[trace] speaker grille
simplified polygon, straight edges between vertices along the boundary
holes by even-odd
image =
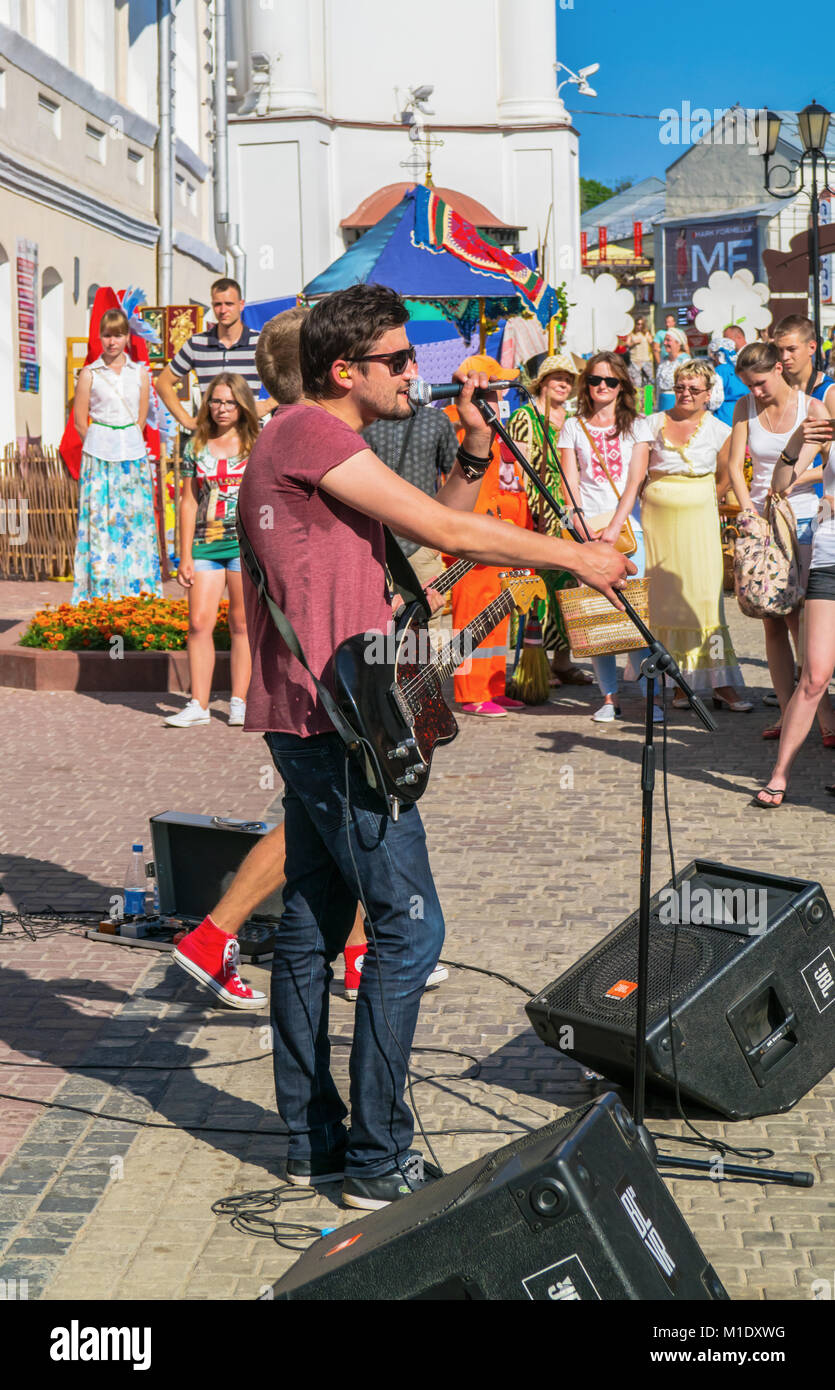
[[[540,996],[543,1006],[559,1015],[576,1016],[595,1022],[610,1019],[621,1025],[635,1026],[637,990],[623,998],[607,997],[607,992],[621,980],[636,982],[638,966],[638,919],[636,914],[599,946],[597,952],[559,979]],[[703,979],[725,965],[749,945],[749,937],[724,930],[712,930],[704,926],[682,925],[677,928],[672,986],[673,1003],[689,993]],[[650,937],[647,1016],[649,1026],[666,1015],[670,986],[670,967],[674,945],[674,928],[659,920],[658,910],[650,912]]]

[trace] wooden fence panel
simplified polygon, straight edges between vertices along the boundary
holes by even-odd
[[[77,531],[78,503],[78,482],[71,477],[55,449],[32,448],[22,452],[12,445],[7,445],[0,460],[0,578],[47,579],[72,577]]]

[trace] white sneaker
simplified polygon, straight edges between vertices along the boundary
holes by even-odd
[[[181,712],[166,718],[164,722],[167,726],[183,728],[210,723],[210,714],[208,708],[201,707],[196,699],[192,698]]]
[[[611,703],[604,703],[590,718],[596,722],[613,722],[621,716],[621,712],[619,707]]]
[[[246,701],[238,697],[233,696],[230,700],[230,709],[228,723],[231,726],[243,726],[245,721]]]
[[[447,969],[441,965],[437,965],[426,981],[425,988],[431,988],[436,987],[442,982],[447,979],[449,973]]]

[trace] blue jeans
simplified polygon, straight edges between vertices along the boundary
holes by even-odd
[[[336,733],[301,737],[283,732],[264,735],[284,783],[286,851],[284,909],[274,948],[271,988],[275,1086],[278,1110],[290,1132],[288,1157],[301,1160],[346,1148],[345,1175],[373,1177],[387,1171],[406,1155],[413,1141],[413,1119],[404,1099],[406,1068],[424,986],[438,960],[444,936],[442,912],[430,870],[424,830],[416,806],[402,808],[398,822],[392,822],[381,799],[370,791],[359,769],[349,760],[350,805],[346,800],[346,750]],[[331,963],[343,949],[354,922],[360,887],[372,922],[357,1000],[350,1068],[351,1134],[343,1125],[347,1112],[331,1075],[328,1024]]]

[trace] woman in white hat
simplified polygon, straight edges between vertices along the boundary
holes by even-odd
[[[570,409],[570,398],[574,395],[578,372],[572,357],[566,353],[545,356],[537,363],[530,389],[535,404],[525,404],[513,414],[508,425],[508,432],[559,503],[565,505],[557,463],[559,437]],[[557,598],[557,592],[573,583],[572,577],[563,571],[547,571],[542,574],[548,592],[547,613],[543,634],[544,648],[554,652],[552,663],[552,684],[592,684],[592,675],[572,663],[570,650]],[[526,476],[525,485],[533,515],[539,531],[551,535],[560,535],[560,527],[555,515],[542,500],[532,482]],[[546,447],[543,420],[547,412],[550,447]]]
[[[690,358],[687,336],[678,328],[672,327],[667,329],[663,344],[664,354],[656,373],[656,412],[665,412],[673,408],[675,404],[674,377],[677,368]]]

